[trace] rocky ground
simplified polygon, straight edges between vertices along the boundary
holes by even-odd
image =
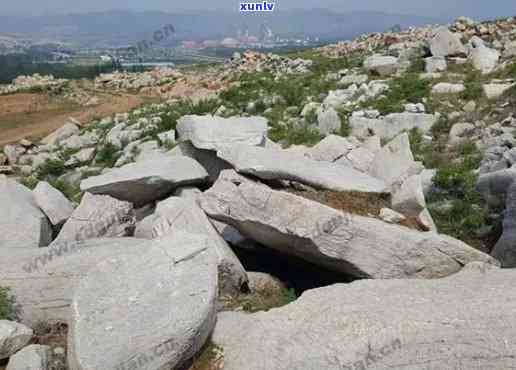
[[[21,140],[3,147],[0,163],[0,215],[0,359],[8,369],[188,369],[192,370],[383,369],[507,369],[516,367],[514,274],[511,268],[516,267],[515,229],[516,27],[514,18],[482,23],[462,17],[451,25],[364,36],[359,39],[291,55],[237,54],[225,64],[178,70],[158,70],[140,74],[118,73],[98,77],[95,89],[106,92],[146,94],[160,98],[160,102],[82,122],[71,120],[41,140]]]

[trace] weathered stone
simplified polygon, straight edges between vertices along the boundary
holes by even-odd
[[[364,62],[364,67],[367,71],[376,73],[381,76],[387,76],[395,73],[399,67],[399,62],[397,58],[390,56],[373,55],[367,58]]]
[[[387,208],[382,208],[380,212],[379,217],[383,220],[390,223],[398,223],[405,220],[406,218],[405,216],[391,209]]]
[[[96,151],[96,148],[85,148],[76,153],[71,156],[69,160],[65,162],[66,167],[67,166],[74,166],[90,162],[94,159]]]
[[[283,370],[292,369],[300,370],[417,369],[509,369],[516,366],[516,360],[513,355],[516,351],[515,341],[516,331],[512,324],[516,318],[516,293],[513,288],[515,271],[499,269],[478,262],[465,267],[460,273],[439,280],[362,280],[347,284],[338,284],[305,292],[297,301],[281,308],[254,314],[231,312],[220,313],[212,340],[217,345],[224,349],[224,370]]]
[[[221,146],[237,144],[256,145],[263,145],[266,137],[268,128],[266,119],[262,117],[241,117],[223,118],[215,116],[201,116],[189,115],[180,118],[176,129],[178,133],[178,139],[182,141],[190,141],[196,148],[201,149],[216,150]]]
[[[43,181],[40,181],[32,192],[36,203],[45,214],[53,225],[56,226],[62,224],[70,217],[74,210],[73,206],[69,200],[58,190],[53,187],[48,183]]]
[[[286,192],[272,190],[264,185],[241,179],[229,180],[222,178],[200,198],[201,206],[209,216],[231,225],[244,235],[268,247],[288,254],[292,254],[329,269],[359,277],[382,278],[408,277],[431,278],[443,277],[459,271],[466,262],[481,261],[496,263],[491,257],[476,250],[457,240],[444,235],[418,232],[404,227],[388,224],[376,219],[352,215]]]
[[[489,204],[495,207],[504,205],[505,201],[505,195],[512,184],[516,182],[516,169],[512,168],[507,169],[484,174],[480,176],[477,181],[477,189]]]
[[[11,292],[15,297],[20,309],[20,321],[28,325],[32,326],[39,322],[67,322],[69,317],[69,307],[76,283],[85,275],[88,270],[104,259],[122,254],[131,251],[142,252],[147,249],[147,244],[140,239],[128,238],[111,238],[61,243],[53,243],[51,247],[20,250],[15,253],[11,251],[0,249],[0,286],[11,288]]]
[[[429,58],[425,58],[425,69],[426,73],[430,73],[443,72],[447,70],[447,63],[445,58],[443,57],[427,57]]]
[[[3,248],[34,248],[46,246],[51,242],[52,234],[52,228],[47,218],[37,205],[30,190],[13,180],[8,178],[4,175],[0,175],[0,250]]]
[[[34,344],[26,347],[12,356],[10,357],[8,365],[6,370],[48,370],[51,357],[52,353],[50,346]]]
[[[416,127],[422,134],[427,133],[438,120],[440,116],[438,114],[432,115],[433,114],[406,113],[393,113],[379,119],[371,119],[353,116],[350,119],[351,134],[357,137],[362,138],[374,135],[378,135],[381,139],[390,139],[404,131],[409,131]]]
[[[456,123],[451,127],[449,135],[449,139],[448,144],[451,145],[456,145],[470,138],[475,129],[474,125],[470,123]]]
[[[382,193],[386,191],[384,182],[350,168],[331,163],[317,161],[284,151],[270,150],[264,148],[241,145],[224,148],[218,151],[217,155],[234,166],[238,172],[255,176],[268,180],[274,179],[295,181],[318,188],[339,191],[356,191],[376,193]]]
[[[499,83],[489,83],[491,84],[486,84],[482,85],[484,93],[488,99],[496,99],[500,97],[508,90],[516,84],[512,83],[509,83],[505,84]]]
[[[392,205],[393,209],[409,216],[417,217],[426,207],[425,197],[424,197],[420,175],[414,175],[409,177],[402,183],[400,188],[393,192],[392,199]]]
[[[78,134],[80,130],[75,124],[71,123],[67,123],[40,141],[44,144],[51,145],[58,145],[61,141],[66,139],[70,137],[75,134]]]
[[[5,320],[0,320],[0,360],[4,359],[9,357],[18,351],[22,348],[32,339],[33,333],[32,329],[29,328],[22,324],[16,322]]]
[[[164,155],[159,161],[155,160],[145,161],[128,164],[124,166],[113,170],[105,174],[88,178],[81,182],[81,190],[96,194],[106,194],[121,200],[129,201],[133,203],[137,206],[141,206],[153,201],[167,196],[176,188],[182,186],[199,184],[205,181],[208,176],[208,174],[200,164],[194,160],[190,158],[182,156],[168,156]]]
[[[503,233],[490,254],[502,263],[502,267],[511,268],[516,267],[516,181],[507,189],[503,226]]]
[[[490,73],[494,70],[497,65],[500,55],[498,51],[494,49],[489,48],[483,45],[479,45],[472,49],[469,57],[473,65],[473,67],[479,70],[484,74]]]
[[[317,127],[320,133],[324,135],[328,135],[332,134],[337,131],[341,129],[341,120],[338,113],[335,109],[331,107],[323,108],[318,110],[317,117]]]
[[[461,42],[458,35],[451,32],[449,30],[447,27],[443,26],[438,28],[435,33],[433,37],[429,41],[430,49],[432,56],[436,57],[459,56],[464,56],[467,54],[467,50]]]
[[[210,246],[211,240],[199,235],[178,233],[171,237],[149,243],[143,253],[124,254],[105,260],[92,269],[77,287],[72,306],[72,317],[69,328],[69,367],[78,370],[105,370],[125,369],[143,366],[148,370],[176,369],[199,351],[214,328],[216,317],[217,279],[217,263]]]
[[[437,84],[432,87],[432,93],[437,94],[455,94],[463,92],[465,90],[465,86],[462,84],[455,84],[443,82]]]
[[[320,161],[324,161],[333,162],[346,155],[356,146],[345,138],[341,136],[335,135],[330,135],[321,140],[320,142],[310,149],[310,157],[315,160]]]
[[[109,196],[103,195],[94,195],[89,193],[85,193],[80,204],[71,215],[63,226],[54,243],[82,240],[104,237],[122,237],[131,235],[135,227],[135,219],[133,205],[128,202],[120,201]]]
[[[219,287],[222,294],[232,294],[240,292],[247,284],[248,279],[245,271],[242,265],[234,253],[224,240],[218,233],[205,214],[199,207],[195,199],[187,198],[171,197],[157,204],[155,213],[148,217],[153,221],[149,221],[150,238],[159,238],[179,232],[184,232],[201,235],[204,235],[214,242],[209,245],[215,248],[214,253],[218,261],[219,277]]]

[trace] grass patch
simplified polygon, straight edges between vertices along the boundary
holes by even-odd
[[[46,179],[50,177],[58,177],[65,173],[66,169],[64,161],[57,159],[47,159],[45,163],[38,168],[38,178],[42,179]]]
[[[17,318],[17,313],[14,296],[10,292],[10,288],[0,287],[0,320],[6,320],[15,321]]]
[[[112,168],[122,153],[119,151],[118,147],[111,143],[107,143],[101,147],[101,148],[97,153],[95,159],[96,164],[106,167]]]
[[[223,369],[224,365],[223,356],[223,349],[220,347],[215,345],[213,342],[209,341],[193,359],[192,365],[187,370],[219,370]]]

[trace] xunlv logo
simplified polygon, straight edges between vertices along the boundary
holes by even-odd
[[[270,12],[274,11],[275,3],[270,3],[266,1],[262,2],[256,3],[240,3],[240,12]]]

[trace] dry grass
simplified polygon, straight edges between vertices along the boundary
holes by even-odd
[[[211,342],[208,342],[200,352],[194,357],[192,365],[187,370],[221,370],[224,368],[224,364],[223,349],[215,345]]]

